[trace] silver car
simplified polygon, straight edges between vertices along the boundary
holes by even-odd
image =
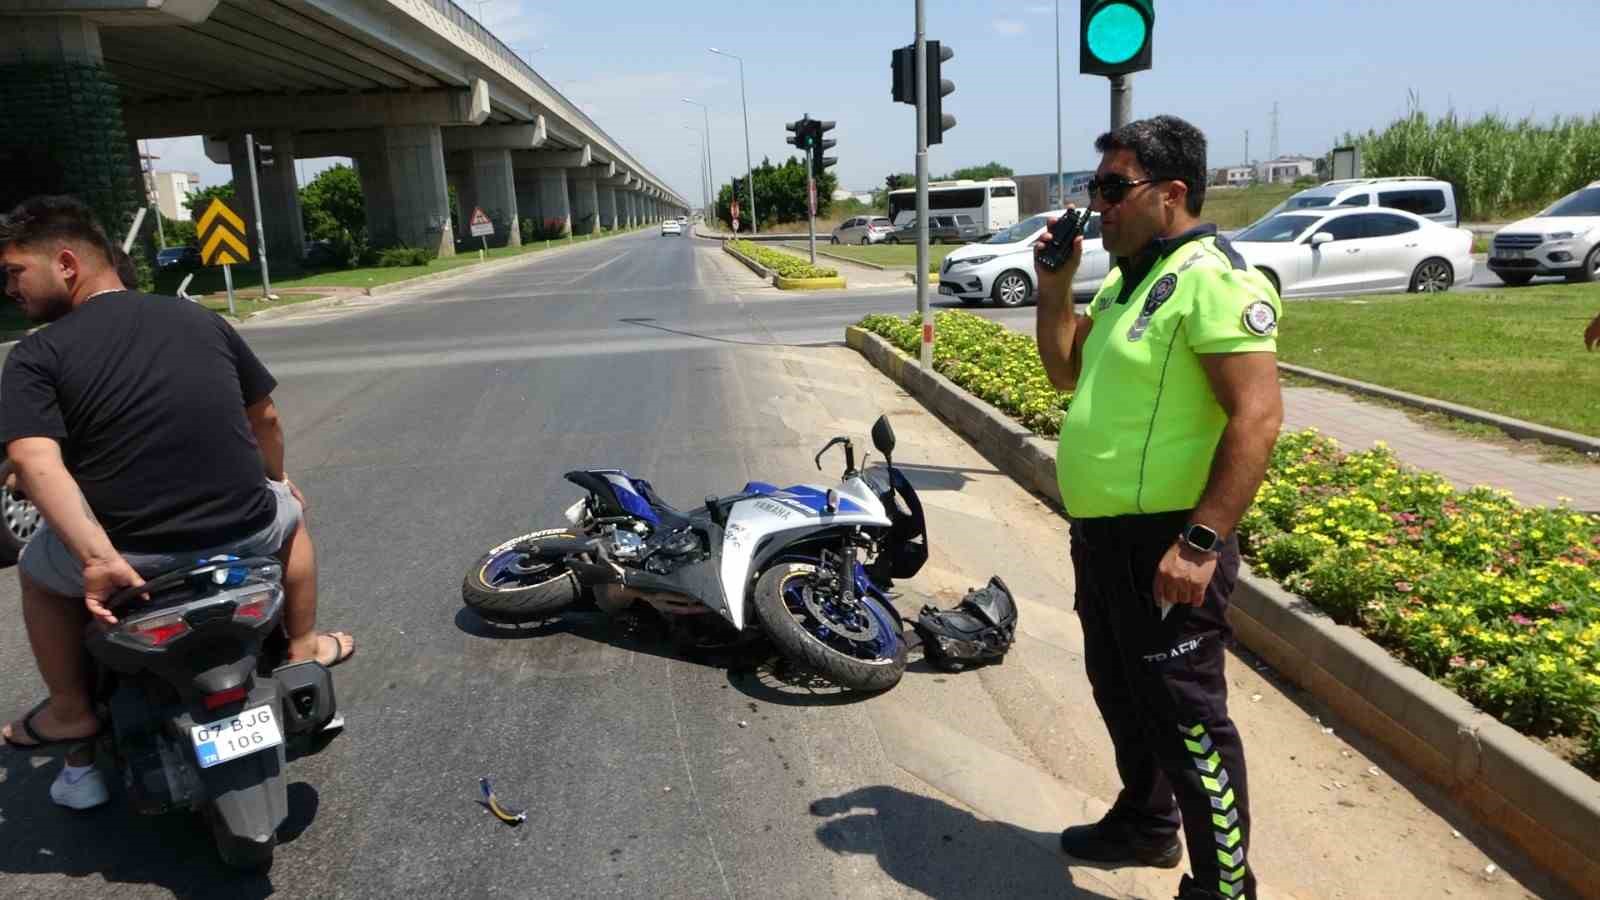
[[[856,244],[865,245],[878,243],[894,232],[894,226],[889,218],[881,216],[856,216],[845,221],[834,229],[830,237],[830,244]]]
[[[991,299],[997,306],[1014,307],[1028,302],[1034,295],[1033,245],[1043,234],[1049,218],[1059,216],[1064,210],[1055,210],[1033,216],[978,243],[969,243],[949,253],[940,266],[939,294],[956,297],[965,305],[977,305]],[[1082,258],[1071,289],[1076,300],[1082,303],[1096,292],[1108,273],[1110,260],[1102,244],[1099,213],[1094,213],[1085,226]]]

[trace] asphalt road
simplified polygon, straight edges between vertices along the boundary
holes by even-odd
[[[562,523],[561,512],[578,494],[559,474],[572,467],[619,466],[650,477],[664,494],[686,504],[773,472],[752,468],[774,446],[788,447],[798,476],[827,436],[791,431],[796,413],[769,404],[783,374],[741,373],[740,346],[842,335],[782,311],[762,319],[701,281],[691,242],[644,234],[580,249],[408,303],[245,331],[281,383],[275,398],[287,417],[289,473],[305,488],[322,570],[322,626],[354,631],[359,651],[334,673],[348,731],[320,754],[290,764],[291,819],[271,873],[245,880],[219,868],[200,822],[185,814],[138,820],[117,804],[84,815],[64,815],[45,796],[56,766],[5,752],[0,792],[0,894],[31,897],[280,896],[800,897],[897,895],[932,878],[945,896],[983,896],[995,884],[1036,895],[1068,884],[1060,868],[930,861],[926,855],[972,819],[969,813],[903,789],[857,706],[816,706],[763,686],[771,671],[683,660],[649,636],[629,637],[590,617],[507,637],[461,610],[459,580],[476,555],[507,537]],[[39,691],[20,626],[0,631],[0,710],[26,710]],[[490,775],[506,803],[530,807],[530,822],[515,830],[497,823],[476,802],[478,776]],[[15,580],[0,578],[0,609],[16,610]],[[888,841],[904,849],[871,862]],[[825,827],[820,817],[860,810]]]
[[[243,877],[219,867],[201,823],[184,813],[139,820],[119,805],[68,815],[46,797],[56,764],[0,751],[0,896],[33,897],[764,897],[1171,897],[1177,871],[1067,869],[1054,845],[1059,827],[1099,816],[1116,789],[1110,749],[1084,680],[1062,521],[840,344],[843,325],[870,311],[907,311],[908,291],[797,295],[762,286],[708,244],[643,232],[344,310],[329,310],[242,329],[282,384],[274,395],[287,420],[289,472],[307,493],[322,572],[322,626],[355,632],[358,654],[334,672],[347,731],[322,752],[289,765],[291,815],[270,873]],[[785,483],[836,477],[813,469],[810,457],[833,434],[864,435],[879,410],[894,416],[904,466],[928,506],[934,557],[900,605],[910,615],[929,595],[948,605],[998,571],[1018,593],[1024,627],[1006,665],[946,678],[918,661],[895,691],[864,703],[789,682],[766,661],[685,659],[648,633],[628,633],[590,614],[515,633],[489,628],[461,608],[460,577],[481,551],[507,538],[556,523],[577,492],[559,474],[577,467],[619,466],[646,477],[681,506],[760,478]],[[1251,786],[1267,828],[1251,851],[1265,882],[1289,886],[1280,896],[1547,896],[1541,876],[1378,750],[1323,730],[1329,714],[1246,662],[1230,662],[1239,719],[1252,741]],[[20,626],[0,629],[0,715],[28,708],[41,693]],[[479,775],[531,818],[516,830],[500,824],[475,802]],[[16,581],[0,574],[0,608],[16,617]],[[984,313],[1027,328],[1032,308]],[[1340,797],[1325,785],[1336,774],[1353,788]],[[1491,883],[1478,875],[1491,859],[1502,873]]]

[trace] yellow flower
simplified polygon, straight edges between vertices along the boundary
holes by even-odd
[[[1552,662],[1541,662],[1536,667],[1536,671],[1542,674],[1550,674],[1556,672],[1557,666]]]
[[[1530,532],[1530,537],[1534,540],[1538,540],[1542,539],[1544,535],[1541,530],[1534,530]]]

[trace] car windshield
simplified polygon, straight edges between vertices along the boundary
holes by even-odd
[[[1289,242],[1296,239],[1322,217],[1316,215],[1296,214],[1282,214],[1267,219],[1235,235],[1232,240],[1236,242]]]
[[[159,259],[178,259],[182,257],[185,252],[184,248],[168,248],[159,251],[158,256]]]
[[[870,227],[892,227],[892,222],[887,218],[879,217],[877,218],[873,218],[870,222]]]
[[[1554,204],[1541,214],[1545,216],[1600,216],[1600,187],[1592,187],[1577,191]]]
[[[1014,243],[1026,240],[1039,230],[1045,227],[1047,220],[1047,216],[1034,216],[995,234],[983,243],[994,244],[1005,244]]]

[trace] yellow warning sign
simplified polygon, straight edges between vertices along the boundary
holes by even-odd
[[[208,266],[220,266],[248,262],[250,258],[244,221],[219,198],[214,198],[200,217],[197,226],[202,263]]]

